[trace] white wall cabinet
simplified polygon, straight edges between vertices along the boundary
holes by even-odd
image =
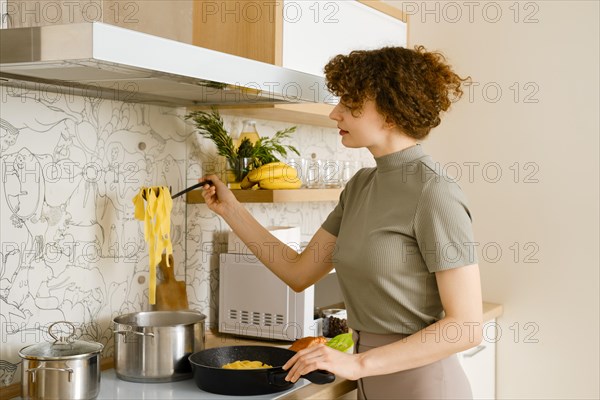
[[[484,323],[484,339],[480,345],[460,353],[459,358],[471,385],[474,400],[495,399],[496,351],[496,320],[494,319]]]
[[[323,67],[332,56],[356,49],[368,49],[388,45],[407,46],[407,17],[401,10],[379,0],[293,0],[257,2],[215,2],[211,0],[194,0],[194,16],[193,43],[199,46],[323,76]],[[337,100],[333,96],[325,103],[291,104],[230,107],[224,113],[258,119],[267,119],[335,128],[335,122],[327,118]],[[310,89],[318,93],[327,89],[314,86]]]
[[[317,75],[323,75],[323,66],[328,62],[330,58],[338,54],[345,54],[353,50],[362,49],[371,49],[387,46],[398,46],[407,47],[407,25],[398,10],[391,10],[392,15],[375,8],[376,3],[344,0],[310,1],[285,0],[283,11],[283,66],[293,69]]]

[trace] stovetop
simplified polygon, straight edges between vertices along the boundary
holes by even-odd
[[[102,372],[100,390],[97,400],[166,400],[170,399],[183,400],[191,399],[198,400],[206,399],[215,400],[225,399],[272,400],[278,399],[311,383],[303,378],[290,389],[286,391],[264,395],[252,396],[228,396],[215,394],[206,392],[198,388],[193,379],[189,379],[177,382],[157,383],[142,383],[130,382],[118,379],[113,368]]]

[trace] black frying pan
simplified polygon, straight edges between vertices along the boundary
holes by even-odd
[[[192,366],[194,380],[199,388],[208,392],[227,395],[258,395],[283,391],[291,388],[295,384],[284,379],[288,372],[280,368],[296,353],[290,350],[276,347],[264,346],[226,346],[204,350],[191,354],[189,360]],[[263,369],[237,370],[220,368],[225,364],[240,360],[260,361],[274,367]],[[320,384],[332,383],[336,377],[328,372],[318,370],[302,376],[313,383]]]

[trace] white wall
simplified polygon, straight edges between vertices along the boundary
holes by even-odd
[[[426,142],[427,149],[452,173],[461,173],[460,184],[468,195],[473,210],[476,239],[480,242],[479,251],[484,299],[504,304],[505,311],[499,322],[502,333],[497,346],[497,398],[535,398],[570,399],[599,398],[599,216],[599,122],[599,3],[595,1],[473,2],[387,2],[411,14],[409,25],[409,42],[442,51],[461,74],[471,76],[476,84],[454,108]]]
[[[7,4],[7,0],[0,0],[0,29],[3,29],[8,27],[8,15]]]

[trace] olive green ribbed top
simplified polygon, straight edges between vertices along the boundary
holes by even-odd
[[[411,334],[427,326],[443,317],[443,310],[434,272],[477,263],[470,215],[464,194],[456,182],[438,172],[439,168],[423,151],[421,144],[375,159],[377,167],[361,169],[348,183],[341,194],[338,204],[322,225],[324,229],[337,237],[334,264],[347,309],[349,326],[356,330],[382,334],[393,333]]]

